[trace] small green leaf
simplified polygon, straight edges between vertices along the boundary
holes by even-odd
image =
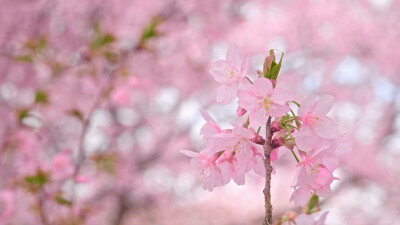
[[[118,63],[118,54],[111,52],[105,52],[104,55],[105,57],[109,62],[114,64]]]
[[[39,90],[36,92],[35,101],[37,103],[41,103],[45,104],[48,103],[48,95],[45,91],[41,90]]]
[[[98,154],[100,155],[95,155],[93,158],[98,168],[103,170],[109,173],[113,173],[115,172],[116,162],[116,158],[115,154]]]
[[[47,40],[45,36],[41,36],[39,40],[37,45],[38,49],[42,50],[44,48],[47,46]]]
[[[269,75],[269,79],[273,79],[276,80],[280,71],[281,66],[283,57],[284,55],[284,53],[282,53],[282,55],[278,64],[275,63],[275,60],[271,65],[271,69]]]
[[[91,44],[91,48],[95,50],[96,50],[102,47],[115,41],[116,40],[114,36],[110,34],[101,35],[101,34],[94,38],[94,39]]]
[[[39,188],[41,188],[48,180],[48,175],[42,171],[40,170],[38,170],[36,174],[32,176],[26,176],[25,179],[26,182],[37,186]]]
[[[23,118],[24,119],[27,115],[28,117],[29,111],[28,109],[21,109],[23,110],[18,110],[17,113],[18,118],[19,122],[22,122]]]
[[[17,56],[13,59],[16,61],[21,62],[26,62],[30,63],[34,61],[33,60],[32,56],[28,55],[19,55],[21,56]]]
[[[156,30],[157,26],[161,23],[161,18],[159,17],[153,17],[148,26],[143,29],[142,34],[140,40],[140,46],[143,47],[144,47],[147,41],[152,38],[159,36],[159,35]]]
[[[71,206],[72,204],[72,202],[64,198],[60,195],[56,195],[54,198],[56,202],[62,205],[64,205]]]
[[[71,112],[73,116],[77,117],[79,120],[84,121],[84,118],[82,114],[79,110],[72,110],[72,112]]]
[[[314,208],[316,207],[319,201],[319,197],[315,194],[313,194],[309,201],[307,205],[307,211],[308,213],[312,213]]]

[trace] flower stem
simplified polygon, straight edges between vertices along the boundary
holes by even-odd
[[[273,149],[272,144],[272,140],[271,121],[271,117],[269,117],[269,118],[266,125],[266,137],[264,145],[264,154],[265,158],[264,163],[266,174],[265,187],[263,191],[264,195],[265,205],[265,217],[263,223],[263,225],[272,225],[272,214],[271,193],[271,176],[272,172],[271,159],[271,153]]]

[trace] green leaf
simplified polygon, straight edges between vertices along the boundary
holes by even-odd
[[[152,38],[159,36],[159,35],[156,30],[157,26],[161,23],[161,18],[159,17],[153,17],[148,26],[143,29],[142,34],[140,40],[140,46],[143,47],[144,47],[147,41]]]
[[[16,61],[21,62],[26,62],[30,63],[34,61],[33,60],[32,56],[28,55],[19,55],[21,56],[17,56],[13,59]]]
[[[95,50],[96,50],[108,44],[112,43],[116,40],[114,36],[110,34],[106,34],[104,35],[100,34],[95,37],[91,44],[91,48]]]
[[[58,203],[62,205],[72,206],[72,202],[64,198],[60,195],[56,195],[54,198],[54,200]]]
[[[47,181],[48,183],[48,175],[42,171],[40,170],[38,170],[36,174],[37,175],[30,176],[26,176],[25,179],[26,182],[37,186],[39,188],[41,188]]]
[[[39,90],[36,92],[35,101],[37,103],[41,103],[45,104],[48,103],[48,95],[45,91],[41,90]]]
[[[23,118],[24,119],[27,115],[28,117],[29,111],[28,109],[21,109],[23,110],[18,110],[17,113],[18,118],[19,122],[22,122]]]
[[[98,154],[93,157],[93,159],[95,162],[98,168],[112,174],[113,173],[115,172],[116,162],[116,158],[115,154]]]
[[[47,46],[47,40],[45,36],[41,36],[39,40],[37,45],[38,49],[42,50],[43,49]]]
[[[313,194],[309,201],[307,205],[307,213],[311,214],[313,211],[313,210],[317,205],[319,201],[319,197],[315,194]]]
[[[117,54],[113,52],[105,52],[104,55],[105,57],[109,62],[114,64],[118,63],[118,54]]]
[[[84,121],[84,119],[82,113],[78,110],[72,110],[72,112],[71,112],[73,116],[77,117],[79,120]]]
[[[282,55],[278,64],[277,64],[274,62],[272,63],[271,68],[269,75],[269,79],[272,79],[277,80],[278,75],[280,71],[281,66],[283,57],[284,55],[284,53],[282,53]]]

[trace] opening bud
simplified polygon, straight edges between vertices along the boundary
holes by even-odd
[[[282,130],[282,128],[280,120],[274,120],[271,125],[271,129],[272,133]]]
[[[280,138],[272,140],[272,147],[275,148],[273,149],[278,148],[284,145],[285,144],[285,140],[281,137]]]
[[[236,112],[239,117],[243,115],[248,111],[243,108],[239,107],[238,107],[236,111]]]

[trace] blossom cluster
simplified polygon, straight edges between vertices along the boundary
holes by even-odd
[[[192,164],[199,172],[203,180],[204,188],[210,191],[215,187],[226,185],[232,178],[239,186],[245,183],[245,174],[251,170],[262,176],[266,174],[264,166],[264,145],[268,144],[273,148],[270,161],[278,160],[278,156],[290,151],[296,161],[296,173],[292,182],[293,193],[290,199],[297,205],[306,205],[312,195],[326,197],[331,191],[331,183],[337,179],[333,174],[334,170],[338,167],[339,157],[351,149],[350,144],[344,141],[346,137],[338,132],[337,124],[328,114],[333,106],[334,100],[333,96],[327,95],[317,98],[312,95],[306,96],[301,102],[296,102],[292,93],[278,86],[277,79],[281,65],[283,54],[278,64],[275,60],[275,54],[273,50],[265,60],[263,71],[258,71],[258,77],[252,81],[246,76],[247,64],[236,46],[230,46],[225,59],[215,62],[210,71],[215,80],[220,83],[216,99],[221,104],[229,103],[238,97],[237,116],[247,116],[247,122],[241,126],[233,124],[233,129],[223,129],[203,110],[202,114],[207,123],[200,129],[207,146],[199,153],[183,150],[182,153],[192,158]],[[271,143],[265,143],[269,139],[259,133],[260,129],[268,124],[272,136]]]

